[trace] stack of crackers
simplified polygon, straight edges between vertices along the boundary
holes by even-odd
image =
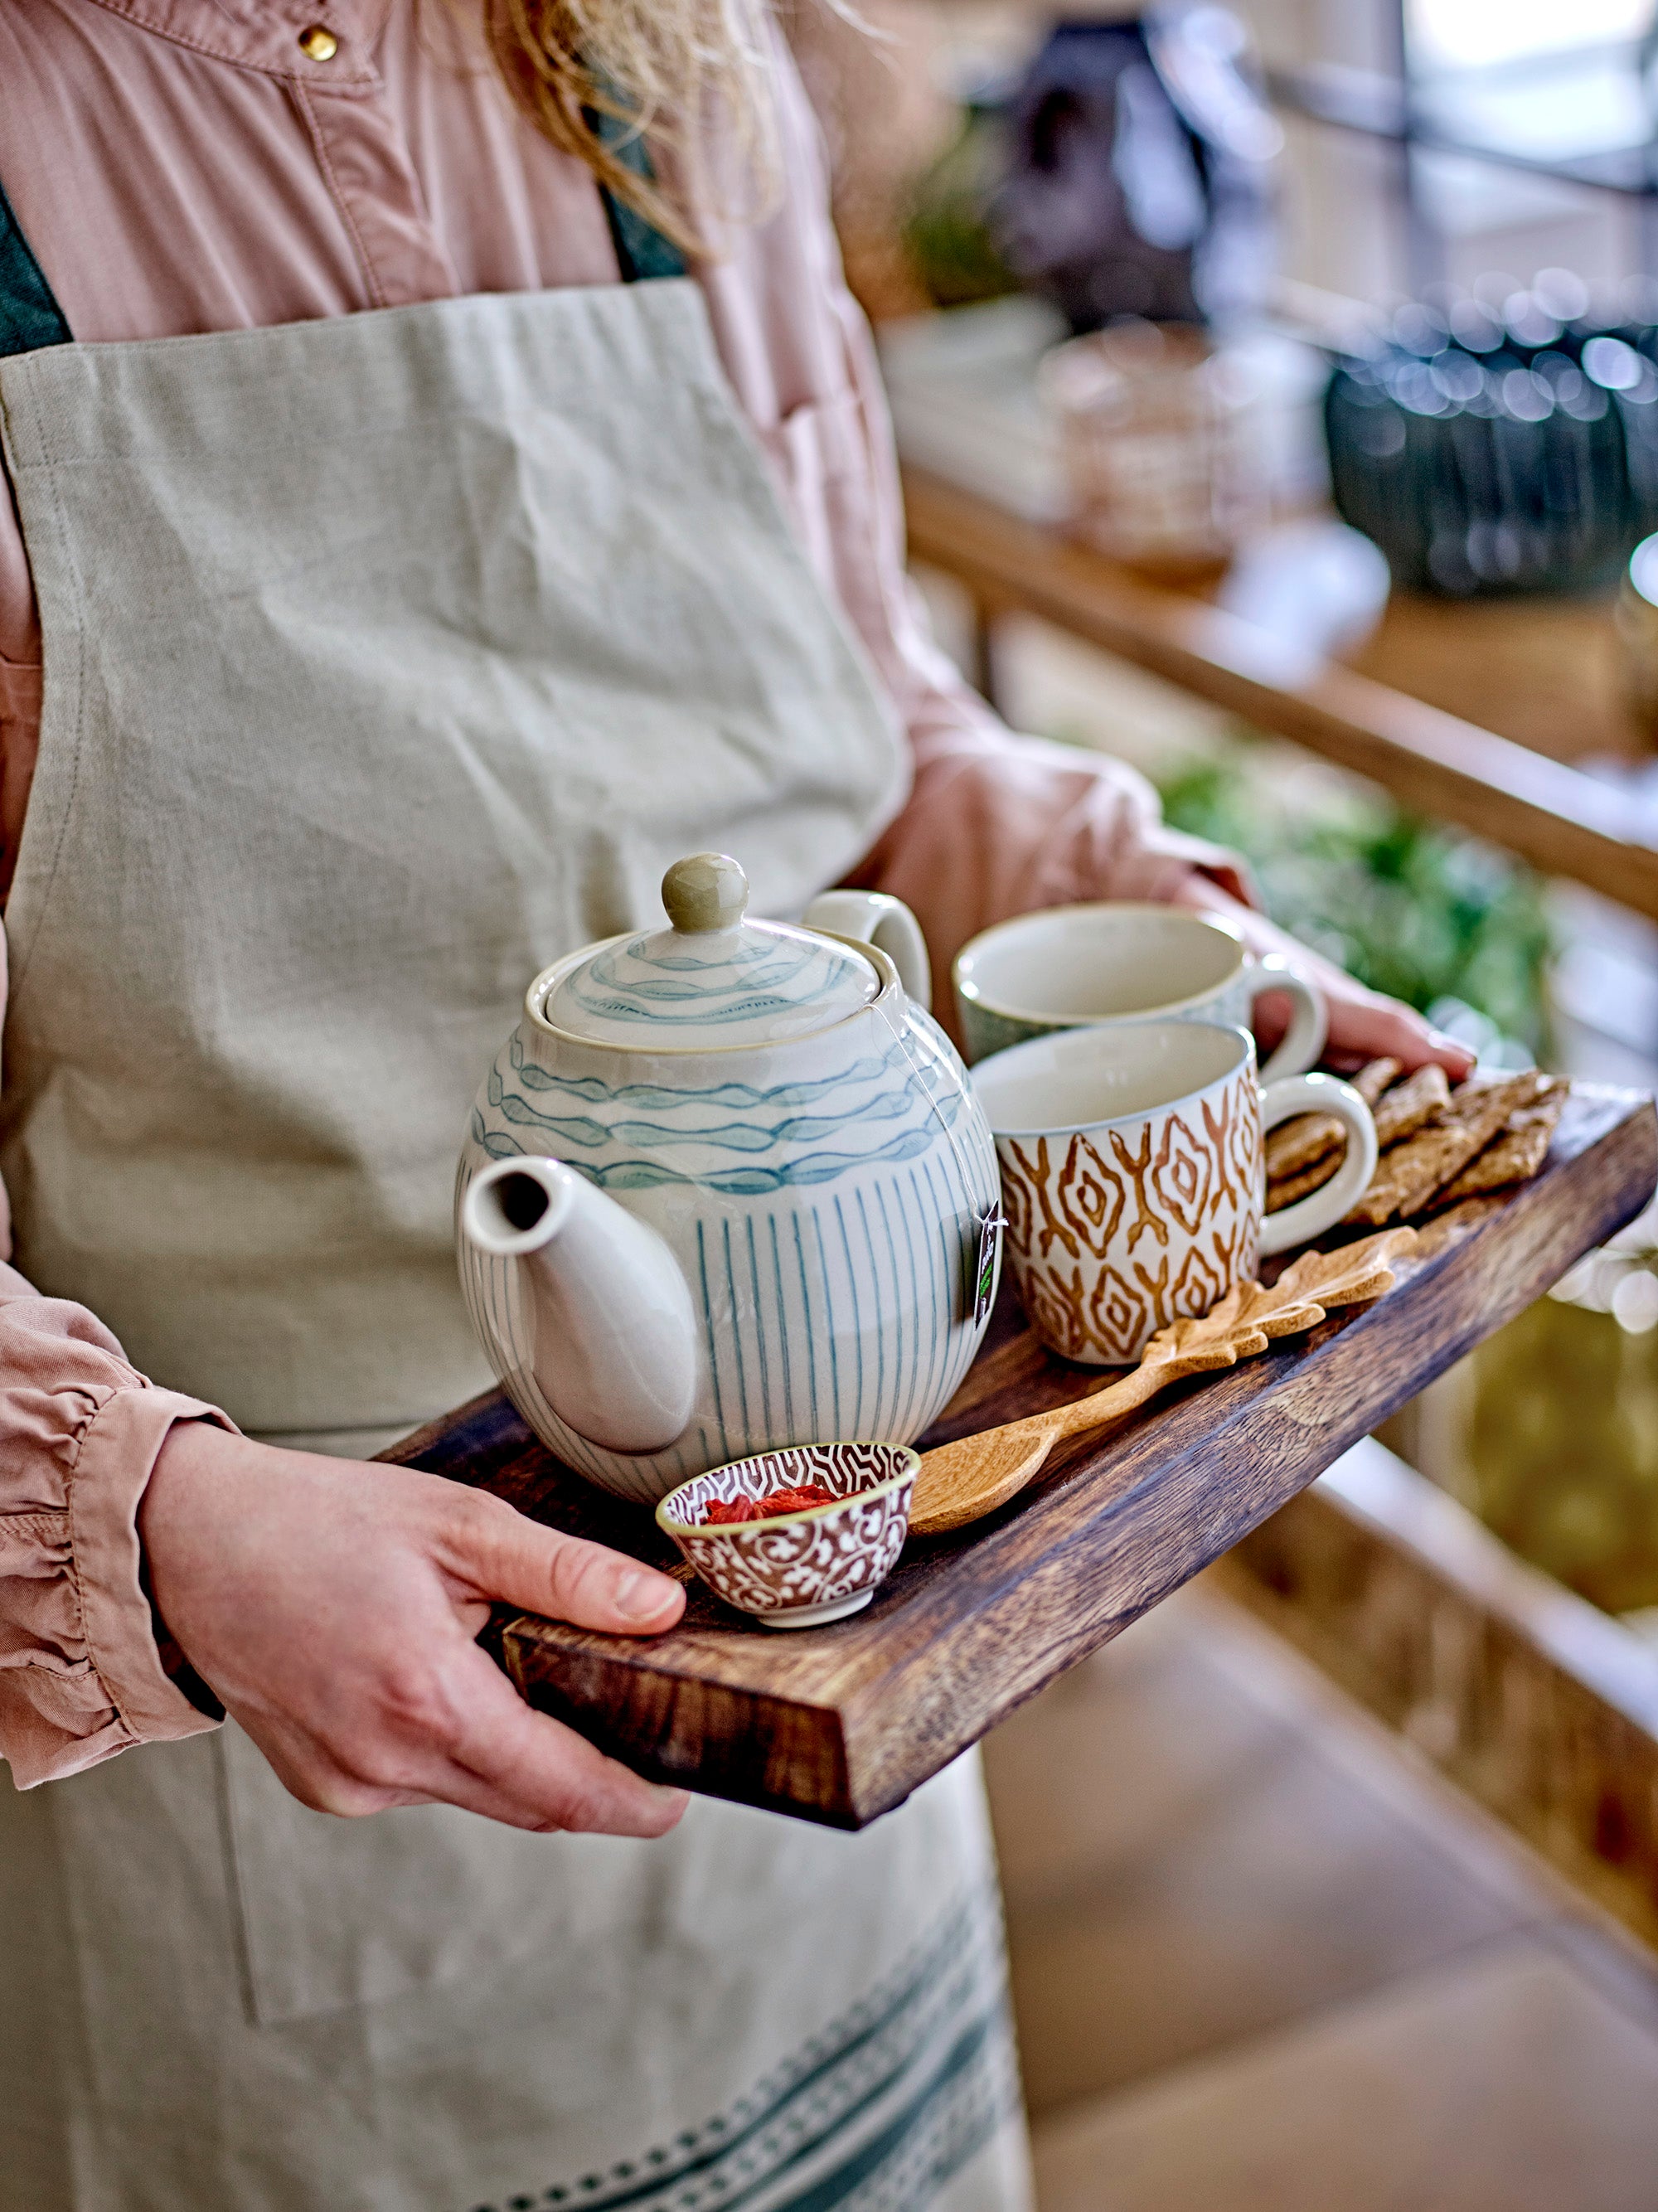
[[[1398,1061],[1380,1058],[1350,1079],[1373,1109],[1380,1151],[1377,1170],[1367,1191],[1345,1218],[1352,1224],[1375,1227],[1526,1181],[1541,1168],[1570,1087],[1567,1080],[1533,1071],[1494,1079],[1474,1076],[1453,1091],[1442,1068],[1426,1066],[1403,1080]],[[1345,1144],[1341,1123],[1333,1116],[1315,1114],[1283,1124],[1266,1138],[1269,1213],[1315,1191],[1338,1171]]]

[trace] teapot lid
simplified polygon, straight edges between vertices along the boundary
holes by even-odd
[[[675,862],[662,879],[662,898],[671,927],[609,942],[568,970],[546,997],[544,1017],[553,1027],[586,1040],[623,1048],[694,1050],[777,1042],[818,1032],[873,1002],[883,981],[874,964],[850,948],[805,928],[744,918],[750,885],[741,866],[728,855],[705,852]]]

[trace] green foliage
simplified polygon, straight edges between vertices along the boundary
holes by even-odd
[[[1371,986],[1425,1012],[1446,999],[1461,1000],[1536,1053],[1546,1045],[1545,976],[1552,944],[1540,883],[1529,871],[1479,842],[1408,815],[1382,797],[1357,797],[1293,775],[1270,749],[1241,741],[1222,752],[1182,763],[1161,785],[1165,817],[1172,825],[1242,851],[1255,870],[1264,901],[1274,921]]]
[[[1017,289],[1017,283],[996,251],[986,213],[1002,169],[999,126],[991,112],[969,107],[964,112],[960,132],[917,183],[903,237],[912,264],[933,301],[939,307],[962,306],[1002,296]]]

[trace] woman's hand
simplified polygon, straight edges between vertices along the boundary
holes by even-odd
[[[1357,1066],[1383,1055],[1397,1060],[1406,1072],[1436,1061],[1455,1083],[1472,1071],[1475,1056],[1467,1048],[1432,1028],[1423,1017],[1399,1001],[1371,991],[1271,923],[1264,915],[1229,896],[1210,879],[1194,873],[1174,902],[1222,916],[1242,931],[1245,941],[1255,953],[1278,952],[1291,959],[1324,997],[1329,1020],[1326,1055],[1333,1064]],[[1262,1055],[1277,1041],[1272,1023],[1272,995],[1262,994]],[[1288,1005],[1276,1030],[1280,1035]]]
[[[258,1444],[199,1421],[175,1425],[161,1452],[139,1512],[155,1605],[181,1650],[298,1799],[314,1808],[350,1816],[423,1802],[448,1802],[517,1827],[657,1837],[675,1826],[686,1796],[649,1784],[525,1703],[474,1640],[495,1600],[610,1633],[652,1634],[670,1628],[683,1610],[683,1591],[672,1579],[601,1547],[542,1528],[498,1500],[441,1478],[383,1463],[340,1461]]]

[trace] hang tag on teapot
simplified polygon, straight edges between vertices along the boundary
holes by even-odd
[[[972,1281],[972,1323],[976,1328],[988,1316],[993,1296],[1001,1233],[1007,1219],[999,1202],[977,1217],[976,1256]]]

